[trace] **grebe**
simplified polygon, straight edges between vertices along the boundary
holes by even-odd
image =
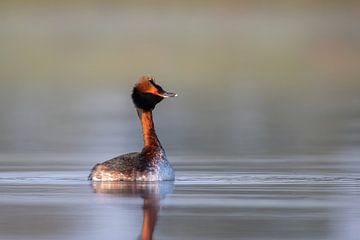
[[[95,165],[91,171],[88,179],[94,181],[159,181],[174,180],[174,171],[171,165],[168,161],[164,150],[156,134],[153,121],[152,112],[156,105],[165,98],[178,96],[177,94],[164,91],[161,86],[157,85],[153,77],[143,76],[133,88],[132,98],[142,125],[144,146],[141,152],[137,152],[125,154]]]

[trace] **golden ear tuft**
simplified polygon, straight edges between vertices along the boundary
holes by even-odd
[[[151,76],[145,75],[140,77],[138,82],[135,86],[136,89],[142,92],[149,92],[150,90],[150,89],[154,88],[152,84],[149,82],[151,81],[155,82],[155,78]]]

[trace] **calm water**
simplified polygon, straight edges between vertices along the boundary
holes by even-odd
[[[39,167],[29,167],[21,172],[19,167],[13,166],[0,173],[0,239],[138,239],[143,233],[143,237],[153,234],[154,239],[335,239],[358,239],[360,219],[360,183],[359,166],[355,157],[350,156],[342,157],[340,170],[338,159],[327,156],[301,156],[295,160],[289,158],[267,159],[262,158],[242,159],[207,159],[193,158],[191,163],[182,164],[180,156],[173,159],[177,174],[175,183],[147,184],[106,183],[93,185],[86,180],[88,172],[83,166],[73,165],[73,170],[55,170],[66,168],[56,165]],[[44,158],[51,159],[51,156],[38,155],[32,162]],[[62,159],[75,160],[80,156],[62,156]],[[11,158],[8,154],[1,159]]]
[[[360,150],[360,24],[359,1],[231,1],[157,1],[157,5],[146,1],[44,1],[40,0],[18,1],[0,1],[0,240],[37,239],[133,239],[154,235],[154,239],[245,239],[358,240],[360,235]],[[159,104],[154,116],[159,137],[176,171],[175,184],[91,184],[86,180],[89,170],[93,165],[122,153],[137,151],[142,147],[140,127],[130,96],[132,86],[141,74],[153,74],[165,89],[179,93],[179,97]]]

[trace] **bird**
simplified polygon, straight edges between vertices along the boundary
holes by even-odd
[[[133,88],[131,97],[134,104],[142,126],[144,145],[141,152],[135,152],[124,154],[104,162],[96,164],[92,169],[87,180],[94,181],[127,181],[134,182],[141,181],[145,182],[162,181],[173,181],[175,178],[175,173],[172,166],[168,160],[165,151],[160,142],[156,133],[152,113],[156,105],[164,99],[178,96],[174,93],[165,91],[161,86],[157,84],[154,77],[150,76],[142,76]]]

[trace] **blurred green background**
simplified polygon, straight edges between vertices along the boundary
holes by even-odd
[[[162,102],[154,112],[159,136],[169,155],[189,156],[194,155],[222,156],[312,154],[329,154],[357,150],[360,145],[360,8],[358,1],[156,1],[37,1],[0,1],[0,153],[95,153],[111,155],[140,149],[142,144],[140,128],[130,97],[131,88],[141,74],[152,74],[164,88],[178,93],[180,97]]]

